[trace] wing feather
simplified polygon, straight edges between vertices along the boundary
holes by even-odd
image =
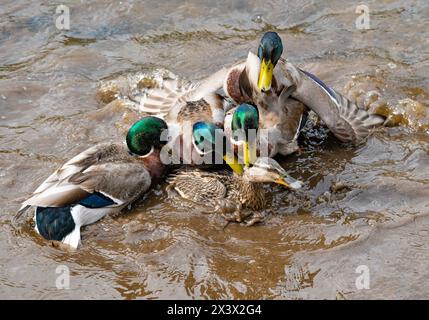
[[[346,142],[359,143],[368,136],[370,129],[383,123],[384,119],[380,116],[368,113],[367,111],[362,109],[342,95],[325,84],[315,76],[300,70],[300,79],[297,85],[297,89],[292,93],[292,97],[300,101],[315,112],[322,120],[339,140]]]
[[[222,87],[225,78],[228,70],[225,67],[203,80],[196,82],[184,82],[177,79],[166,80],[161,88],[156,88],[150,89],[141,101],[140,106],[140,111],[155,114],[164,118],[169,113],[179,113],[174,109],[179,109],[185,104],[190,101],[197,101],[211,95]]]
[[[197,203],[205,204],[206,201],[216,200],[225,198],[227,193],[227,188],[215,174],[212,174],[198,170],[188,170],[186,171],[179,172],[169,177],[167,180],[171,187],[179,193],[181,197]]]
[[[149,188],[151,181],[150,175],[143,164],[135,162],[115,163],[113,158],[117,157],[117,153],[122,151],[123,147],[115,144],[100,144],[84,151],[67,162],[44,181],[40,187],[38,187],[31,197],[22,204],[19,214],[23,212],[30,206],[55,207],[66,206],[77,203],[85,198],[90,194],[94,192],[99,192],[112,199],[117,205],[121,205],[137,196],[140,192],[144,192]]]

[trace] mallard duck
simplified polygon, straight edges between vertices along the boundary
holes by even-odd
[[[168,144],[172,152],[171,162],[177,164],[181,163],[188,164],[196,164],[201,163],[201,154],[196,150],[192,144],[192,132],[194,123],[203,121],[213,123],[222,128],[224,120],[225,113],[228,103],[223,97],[215,92],[217,87],[222,86],[222,79],[217,73],[208,78],[203,82],[185,82],[183,83],[176,79],[171,79],[164,81],[162,88],[153,88],[149,90],[140,102],[139,108],[141,112],[149,113],[153,115],[164,119],[168,125],[170,137]]]
[[[251,102],[259,108],[260,125],[261,129],[267,129],[271,156],[278,152],[282,154],[288,154],[292,149],[290,143],[297,139],[304,109],[304,105],[314,111],[340,141],[357,143],[363,140],[368,134],[370,128],[383,123],[384,119],[380,116],[368,113],[325,84],[315,76],[294,66],[281,57],[283,50],[282,41],[276,32],[268,32],[263,35],[259,45],[257,54],[249,53],[246,61],[235,65],[227,70],[223,85],[224,92],[236,103]],[[225,73],[223,68],[221,73]]]
[[[247,138],[248,132],[256,131],[259,125],[258,112],[256,108],[245,105],[231,109],[229,103],[220,95],[211,91],[223,84],[224,73],[220,72],[200,82],[194,83],[189,82],[182,84],[175,79],[165,81],[162,88],[156,88],[150,89],[141,101],[140,111],[154,114],[165,119],[169,127],[169,131],[172,136],[168,145],[175,155],[170,158],[173,163],[196,164],[201,164],[207,154],[200,151],[193,143],[193,133],[201,133],[203,137],[206,130],[210,131],[212,125],[221,129],[225,127],[228,138],[234,145],[245,149],[243,153],[244,162],[248,165],[249,161],[248,143],[247,139],[238,139],[244,132]],[[226,119],[224,110],[230,110]],[[223,158],[231,162],[231,157]],[[236,138],[232,137],[233,132],[236,133]],[[256,143],[256,139],[252,139],[251,143]],[[233,170],[239,170],[236,165]],[[197,126],[193,125],[198,122]]]
[[[247,151],[253,154],[256,152],[251,148],[257,148],[257,154],[261,156],[266,156],[273,157],[277,154],[288,155],[299,150],[298,142],[297,141],[303,123],[304,105],[301,103],[290,98],[287,103],[283,108],[279,108],[278,111],[258,108],[259,130],[257,130],[257,137],[256,142]],[[224,130],[229,134],[235,130],[232,127],[233,120],[240,111],[235,107],[225,113]],[[250,113],[248,116],[252,116]],[[284,119],[290,119],[287,121]]]
[[[384,119],[380,116],[368,113],[325,84],[315,76],[294,66],[281,57],[283,50],[282,41],[276,32],[266,32],[262,38],[259,45],[257,55],[249,52],[247,60],[236,64],[229,68],[223,68],[214,74],[200,81],[196,84],[189,84],[184,91],[175,84],[164,90],[155,89],[147,95],[148,99],[142,101],[142,111],[154,111],[171,110],[177,102],[195,101],[222,88],[225,93],[234,103],[228,104],[223,103],[223,110],[227,112],[226,117],[231,118],[234,111],[229,109],[235,104],[251,103],[258,107],[261,133],[259,137],[260,142],[259,146],[267,146],[267,150],[263,154],[271,157],[277,154],[287,155],[298,150],[297,139],[307,107],[317,114],[340,141],[345,142],[359,143],[368,135],[371,128],[382,123]]]
[[[167,179],[169,190],[174,190],[183,198],[203,206],[210,208],[210,212],[221,212],[228,221],[242,222],[247,216],[241,209],[260,210],[266,208],[266,194],[263,184],[268,183],[276,183],[292,189],[297,189],[301,187],[302,183],[289,176],[286,172],[274,159],[266,157],[260,158],[250,167],[245,166],[241,176],[234,172],[226,171],[209,172],[198,169],[191,169],[179,171]],[[246,224],[253,224],[256,220],[251,219]]]
[[[235,148],[234,150],[235,154],[242,155],[244,165],[248,166],[256,160],[256,152],[258,141],[259,117],[258,109],[254,106],[249,104],[244,103],[230,110],[225,117],[224,128],[225,135],[230,141]],[[242,152],[238,152],[240,148]]]
[[[277,152],[276,149],[280,144],[282,138],[278,129],[268,130],[260,130],[259,126],[261,123],[259,113],[259,108],[253,105],[247,103],[243,103],[237,107],[232,109],[226,113],[224,124],[225,135],[230,138],[231,143],[236,147],[242,146],[241,150],[234,148],[237,155],[243,154],[243,163],[247,166],[255,161],[256,157],[271,156]],[[282,144],[282,150],[291,153],[298,148],[297,139],[299,133],[295,133],[292,139]],[[285,132],[289,133],[286,128]]]
[[[36,189],[31,197],[23,203],[18,216],[31,206],[35,206],[35,213],[34,218],[36,231],[46,239],[60,241],[76,249],[81,241],[80,228],[97,221],[106,215],[117,213],[137,199],[150,188],[152,184],[160,178],[164,171],[164,167],[160,159],[160,150],[165,143],[160,138],[163,131],[167,129],[167,124],[161,119],[154,117],[145,117],[134,124],[129,130],[126,137],[126,144],[112,143],[102,143],[85,150],[67,162],[50,176]]]
[[[240,164],[236,161],[226,161],[234,169],[233,173],[224,171],[218,172],[209,172],[197,169],[193,169],[177,172],[168,178],[169,190],[174,190],[182,197],[196,203],[210,207],[213,211],[232,212],[232,215],[226,216],[227,219],[239,222],[243,220],[242,208],[247,208],[253,210],[260,210],[266,206],[265,192],[263,188],[263,183],[276,183],[292,189],[297,189],[301,187],[302,183],[289,176],[286,172],[274,159],[266,157],[260,157],[250,166]],[[229,139],[219,139],[222,134],[222,130],[213,124],[204,122],[194,124],[193,139],[196,148],[203,152],[210,150],[225,157],[227,150],[225,146]],[[257,222],[253,219],[249,223]]]

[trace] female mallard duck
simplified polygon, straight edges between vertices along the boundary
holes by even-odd
[[[282,167],[272,158],[264,157],[257,159],[255,163],[250,167],[244,167],[242,175],[225,171],[215,172],[211,172],[195,169],[180,171],[168,178],[169,188],[174,190],[183,198],[203,206],[209,207],[214,212],[221,212],[228,221],[241,222],[249,216],[243,213],[242,209],[261,210],[266,207],[266,193],[263,187],[264,183],[275,183],[283,185],[292,189],[299,189],[303,183],[290,177]],[[245,223],[250,225],[260,220],[252,219]]]
[[[252,166],[243,166],[240,164],[236,164],[240,169],[235,168],[233,173],[224,171],[220,172],[209,172],[195,169],[180,171],[171,176],[167,180],[169,184],[168,189],[176,191],[183,198],[210,208],[216,212],[221,211],[222,213],[231,212],[233,214],[224,217],[231,221],[242,222],[244,216],[241,209],[245,208],[253,210],[262,210],[266,205],[266,199],[263,184],[273,182],[293,189],[297,189],[301,187],[302,183],[289,176],[286,172],[274,159],[265,157],[256,160]],[[217,153],[220,152],[225,155],[225,148],[220,149],[215,136],[215,131],[220,132],[222,130],[211,123],[197,123],[196,126],[205,127],[204,138],[202,140],[199,130],[194,130],[194,142],[197,148],[204,150],[211,148]],[[258,220],[252,219],[247,224],[252,224]]]
[[[22,214],[29,206],[35,206],[35,230],[47,240],[58,240],[76,249],[80,242],[80,227],[97,221],[106,215],[116,213],[133,202],[149,189],[152,184],[163,175],[164,167],[160,160],[160,150],[164,144],[160,138],[163,131],[168,129],[166,123],[161,119],[154,117],[145,117],[137,122],[129,129],[126,139],[126,145],[115,143],[105,143],[94,146],[74,157],[57,170],[40,185],[29,199],[24,202],[18,214]]]
[[[257,56],[250,52],[246,61],[238,64],[227,70],[223,85],[224,92],[236,103],[251,102],[257,105],[259,110],[261,129],[268,129],[270,155],[277,153],[286,154],[295,148],[290,143],[296,139],[300,126],[304,109],[303,104],[312,110],[321,118],[331,131],[342,142],[361,142],[368,134],[370,128],[380,124],[384,121],[380,116],[370,114],[364,110],[360,109],[353,103],[325,84],[315,76],[294,66],[281,57],[283,50],[282,41],[276,32],[266,32],[261,40],[258,49]]]

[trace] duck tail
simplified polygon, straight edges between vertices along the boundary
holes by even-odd
[[[18,212],[15,215],[13,219],[14,222],[15,220],[15,222],[19,220],[22,215],[30,206],[30,205],[23,204],[20,208]]]
[[[72,232],[70,233],[66,236],[64,238],[62,241],[62,243],[66,244],[75,249],[78,247],[81,241],[80,225],[76,225]]]

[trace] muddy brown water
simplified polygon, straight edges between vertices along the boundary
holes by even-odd
[[[151,1],[64,1],[70,8],[70,31],[60,31],[54,26],[56,3],[48,1],[5,1],[0,4],[0,164],[1,168],[0,263],[0,297],[41,299],[136,298],[243,298],[294,299],[429,298],[429,168],[429,67],[429,8],[426,1],[367,1],[370,11],[370,30],[358,30],[355,26],[355,1]],[[306,182],[302,191],[291,193],[276,186],[266,186],[271,198],[266,223],[249,227],[233,224],[222,230],[222,221],[215,216],[202,215],[197,207],[179,206],[167,198],[164,184],[155,188],[130,211],[118,217],[109,217],[83,229],[83,246],[75,253],[52,246],[34,233],[30,215],[16,223],[12,219],[21,202],[54,170],[70,157],[98,142],[120,140],[126,127],[139,115],[120,100],[109,102],[114,98],[99,89],[119,81],[135,85],[137,76],[154,74],[165,68],[187,79],[199,79],[246,56],[249,50],[254,50],[261,35],[268,30],[275,30],[281,35],[289,60],[315,73],[337,90],[389,116],[390,126],[378,130],[362,145],[356,147],[340,145],[332,137],[310,130],[301,141],[302,153],[278,160],[293,176]],[[56,288],[57,268],[60,264],[70,268],[70,288],[61,290]],[[356,288],[356,267],[367,266],[370,273],[370,290]]]

